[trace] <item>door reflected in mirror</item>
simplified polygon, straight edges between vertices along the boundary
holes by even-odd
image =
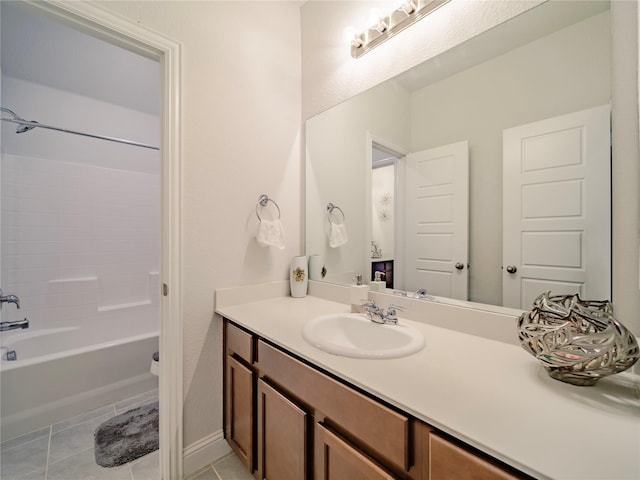
[[[608,104],[611,96],[610,24],[608,2],[546,2],[403,74],[308,120],[306,124],[306,253],[323,255],[327,271],[326,281],[348,284],[356,273],[371,279],[372,253],[376,246],[381,259],[393,258],[393,287],[413,291],[426,287],[425,266],[435,255],[420,253],[414,256],[421,274],[412,279],[409,231],[397,212],[416,216],[417,209],[406,204],[407,188],[396,183],[393,195],[395,208],[391,218],[383,212],[382,218],[393,220],[393,242],[391,247],[381,232],[378,184],[372,165],[372,145],[380,138],[406,158],[418,153],[462,142],[468,142],[468,259],[460,260],[450,251],[445,256],[450,267],[461,263],[468,278],[467,299],[484,304],[503,305],[503,202],[508,205],[513,199],[503,195],[503,132],[512,128]],[[349,243],[333,250],[327,245],[324,206],[329,200],[341,205],[348,219]],[[395,178],[418,179],[418,172],[400,172],[406,160],[396,161]],[[429,238],[433,248],[447,249],[443,236]],[[450,281],[441,276],[431,289],[442,287],[450,290]],[[610,256],[602,254],[600,259],[604,273],[610,270]],[[521,273],[522,257],[511,261]],[[422,224],[435,220],[412,218]],[[584,270],[586,263],[577,266],[571,268]],[[437,212],[445,210],[443,202]]]

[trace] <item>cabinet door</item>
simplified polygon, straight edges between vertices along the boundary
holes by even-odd
[[[261,379],[258,379],[258,429],[258,478],[265,480],[302,480],[306,478],[307,465],[306,458],[308,441],[307,436],[307,430],[308,414],[294,403]]]
[[[318,423],[316,427],[316,457],[315,461],[316,471],[316,480],[392,480],[396,478],[383,469],[362,453],[322,425]]]
[[[226,358],[226,385],[225,392],[226,396],[225,403],[225,435],[228,442],[249,470],[253,471],[253,427],[254,423],[253,402],[254,375],[253,371],[242,364],[228,354]]]
[[[515,480],[520,478],[514,475],[460,447],[434,434],[429,434],[430,462],[429,468],[430,472],[429,480]]]

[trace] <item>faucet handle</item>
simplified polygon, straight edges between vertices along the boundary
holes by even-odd
[[[396,324],[397,322],[397,311],[403,311],[406,309],[403,307],[398,305],[392,304],[390,304],[387,309],[387,312],[384,317],[386,322]]]

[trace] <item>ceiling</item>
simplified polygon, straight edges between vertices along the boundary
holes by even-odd
[[[160,115],[160,68],[158,62],[78,31],[40,14],[32,7],[21,2],[0,1],[0,66],[4,75],[66,91],[151,114]]]

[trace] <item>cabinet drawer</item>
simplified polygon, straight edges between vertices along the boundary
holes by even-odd
[[[260,374],[289,392],[293,392],[300,401],[312,406],[316,413],[316,417],[324,415],[324,421],[339,430],[351,440],[387,462],[404,471],[409,471],[409,418],[389,408],[295,359],[283,352],[259,340],[258,345],[258,366]]]
[[[250,364],[253,363],[253,337],[252,335],[237,327],[228,321],[225,321],[226,335],[226,347],[228,355],[234,355],[241,358]]]
[[[429,471],[430,469],[430,480],[515,480],[520,478],[480,457],[445,439],[430,432],[429,438],[430,460]]]

